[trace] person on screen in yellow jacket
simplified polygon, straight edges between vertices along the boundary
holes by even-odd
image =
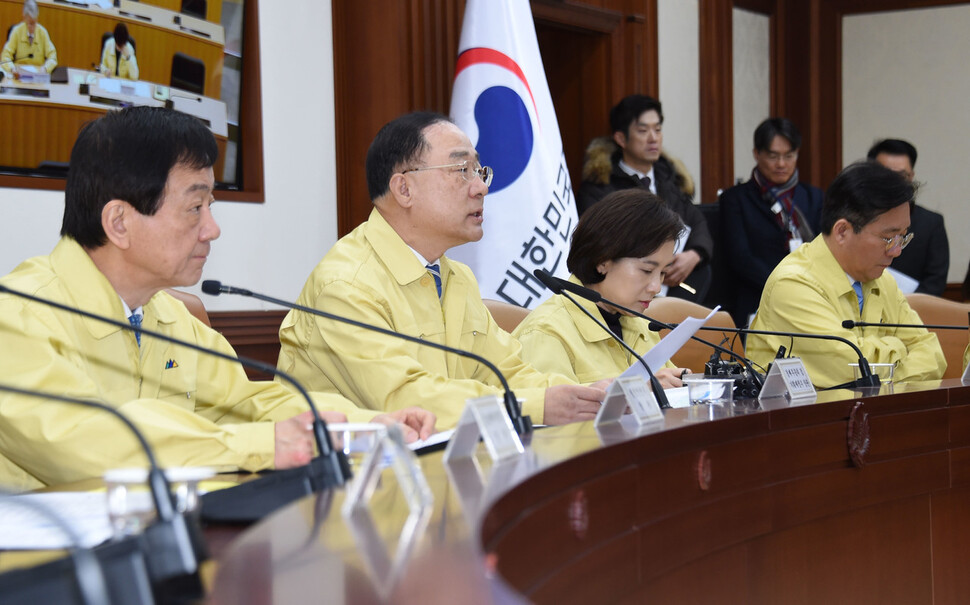
[[[904,176],[873,161],[855,163],[844,169],[826,191],[822,212],[822,234],[784,258],[770,274],[751,329],[841,336],[855,343],[869,363],[895,363],[894,382],[940,379],[948,366],[936,335],[925,329],[880,327],[842,328],[843,320],[893,324],[923,324],[917,313],[911,309],[893,277],[884,271],[913,237],[908,233],[914,186]],[[814,385],[823,389],[852,381],[857,357],[849,346],[836,342],[750,334],[745,351],[754,363],[767,367],[781,345],[789,349],[790,354],[801,358]]]
[[[113,35],[105,41],[102,53],[100,69],[100,73],[113,77],[134,80],[139,80],[139,70],[133,42],[130,37],[126,25],[119,22],[114,28]]]
[[[367,153],[366,170],[369,191],[374,207],[367,221],[339,240],[314,269],[298,299],[300,304],[479,354],[494,363],[507,378],[534,424],[557,424],[593,418],[605,394],[603,389],[577,385],[562,375],[541,373],[521,360],[519,343],[495,323],[482,301],[474,275],[467,266],[444,256],[449,248],[481,239],[485,196],[491,179],[491,168],[483,167],[467,135],[444,115],[418,111],[391,121],[378,132]],[[441,428],[455,427],[468,398],[501,393],[499,381],[488,368],[474,360],[293,310],[285,318],[280,329],[281,349],[278,368],[292,374],[313,389],[340,393],[361,407],[388,412],[419,403],[436,413]]]
[[[12,28],[0,54],[0,69],[16,74],[20,73],[25,66],[31,66],[37,70],[48,74],[52,72],[58,63],[56,49],[46,28],[38,23],[39,10],[36,0],[25,0],[23,7],[23,21]]]
[[[676,241],[684,227],[678,215],[646,189],[633,188],[613,192],[591,207],[583,214],[572,236],[567,262],[571,282],[582,285],[597,292],[605,298],[622,306],[645,313],[653,297],[659,293],[667,270],[673,262]],[[637,360],[611,336],[561,293],[548,299],[527,316],[512,334],[522,343],[522,358],[541,371],[559,373],[584,384],[618,376]],[[632,348],[642,355],[660,341],[658,333],[649,330],[648,321],[602,303],[594,303],[572,294],[576,301]],[[669,362],[662,368],[651,368],[665,388],[683,386],[680,378],[687,368],[677,368]]]
[[[191,316],[184,305],[162,290],[197,283],[219,228],[211,214],[217,146],[213,135],[195,117],[162,108],[137,107],[111,112],[83,127],[72,151],[60,241],[49,256],[29,259],[0,280],[4,287],[134,324],[233,355],[232,348],[222,336]],[[294,391],[273,382],[251,382],[240,365],[0,291],[0,384],[98,401],[115,407],[144,432],[163,466],[207,465],[223,470],[285,468],[306,464],[314,453],[307,402]],[[100,476],[107,468],[145,465],[145,458],[134,437],[104,411],[0,391],[0,486],[30,489]],[[371,419],[375,413],[360,410],[339,395],[315,394],[314,399],[328,421]],[[409,409],[378,420],[406,422],[412,438],[430,436],[435,416],[423,410]]]

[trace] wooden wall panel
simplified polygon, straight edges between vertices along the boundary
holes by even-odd
[[[338,235],[344,235],[367,218],[371,208],[365,180],[364,159],[370,142],[382,124],[408,111],[427,109],[448,113],[453,75],[465,4],[463,0],[333,0],[338,210]],[[570,174],[577,185],[585,147],[593,137],[608,134],[607,112],[623,96],[637,92],[657,94],[657,60],[656,0],[533,0],[532,6],[540,47],[560,125]]]

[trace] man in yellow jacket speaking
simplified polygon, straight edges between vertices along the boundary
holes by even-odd
[[[107,114],[82,128],[71,155],[60,241],[49,256],[29,259],[0,280],[7,288],[119,320],[233,355],[231,347],[222,336],[191,316],[184,305],[162,290],[169,287],[191,285],[198,282],[211,245],[221,232],[211,213],[217,148],[213,135],[194,117],[161,108],[136,107]],[[306,401],[279,383],[249,381],[241,365],[9,294],[0,292],[0,384],[102,402],[115,407],[145,433],[163,465],[205,465],[250,471],[298,466],[307,463],[314,452]],[[134,437],[121,430],[117,419],[100,410],[0,392],[0,486],[28,489],[101,475],[106,468],[143,465],[145,460]],[[319,394],[314,398],[328,421],[374,417],[337,395]],[[435,417],[426,411],[410,409],[395,414],[423,437],[430,435]]]
[[[870,363],[896,363],[895,381],[940,379],[948,366],[936,335],[922,328],[858,327],[850,330],[842,327],[844,319],[877,324],[923,324],[886,269],[910,241],[910,206],[914,196],[914,186],[903,176],[873,161],[850,165],[837,176],[825,194],[822,211],[822,234],[787,256],[771,273],[764,289],[752,329],[841,336],[855,343]],[[780,346],[793,347],[793,355],[801,357],[814,385],[828,388],[852,380],[854,372],[848,364],[858,361],[851,348],[835,341],[749,335],[746,350],[751,359],[766,367]]]
[[[563,376],[541,373],[521,360],[519,343],[495,323],[481,299],[477,282],[469,267],[444,256],[448,249],[483,237],[484,201],[492,176],[491,169],[482,165],[467,135],[444,115],[418,111],[398,118],[380,129],[368,151],[366,165],[368,188],[374,207],[367,221],[338,241],[313,271],[297,301],[301,304],[479,354],[495,364],[507,378],[534,423],[557,424],[593,418],[605,393],[602,389],[577,385]],[[313,389],[340,393],[361,407],[391,412],[417,403],[435,412],[443,429],[456,425],[467,398],[499,392],[499,382],[489,369],[471,359],[298,312],[289,313],[282,324],[279,368],[292,374]]]

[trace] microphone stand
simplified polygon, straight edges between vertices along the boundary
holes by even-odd
[[[343,485],[352,475],[344,452],[334,449],[326,426],[309,394],[303,386],[291,376],[268,364],[241,356],[234,356],[155,331],[131,326],[128,322],[124,322],[15,290],[0,284],[0,291],[67,312],[99,321],[126,331],[132,331],[256,369],[266,373],[279,376],[290,384],[303,396],[314,416],[312,428],[319,455],[306,466],[277,471],[230,488],[214,491],[203,496],[202,518],[210,521],[232,523],[252,523],[281,506],[308,494],[336,485]]]
[[[477,361],[487,367],[496,375],[504,390],[504,404],[508,415],[518,435],[526,435],[532,433],[532,423],[530,417],[522,414],[519,404],[506,379],[494,364],[485,358],[470,352],[422,339],[392,330],[372,325],[317,309],[239,288],[224,285],[216,280],[205,280],[202,284],[202,292],[215,296],[223,293],[232,294],[250,297],[270,303],[350,325],[438,349]]]

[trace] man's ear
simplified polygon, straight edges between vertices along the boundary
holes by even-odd
[[[395,173],[391,178],[389,184],[389,190],[390,198],[399,206],[403,208],[410,208],[413,204],[413,198],[410,185],[406,177],[401,173]]]
[[[621,149],[625,149],[627,142],[627,138],[625,134],[621,131],[614,132],[612,137],[614,141]]]
[[[101,213],[101,224],[109,242],[121,249],[128,249],[131,244],[130,222],[137,211],[125,201],[113,199],[104,206]]]
[[[831,232],[837,243],[842,245],[846,240],[850,233],[854,233],[854,229],[851,223],[846,218],[839,218],[834,225]]]

